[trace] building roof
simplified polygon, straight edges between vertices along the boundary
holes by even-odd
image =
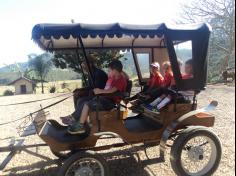
[[[34,84],[36,83],[32,80],[25,77],[21,77],[19,78],[8,84],[8,85],[12,85],[21,80],[24,80],[32,84]]]

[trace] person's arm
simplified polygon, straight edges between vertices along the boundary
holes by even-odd
[[[95,95],[100,94],[106,94],[115,93],[118,89],[115,87],[114,87],[110,89],[102,89],[96,88],[94,89],[94,93]]]
[[[148,89],[146,91],[147,93],[153,88],[156,83],[155,84],[156,80],[152,80],[154,79],[152,77],[149,81],[148,85]]]

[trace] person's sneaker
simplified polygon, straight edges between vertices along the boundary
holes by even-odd
[[[86,132],[84,125],[80,123],[74,123],[73,125],[69,126],[67,131],[69,132],[67,133],[74,134],[82,134]]]
[[[69,116],[61,117],[59,118],[61,119],[63,124],[67,125],[71,125],[75,122],[74,118],[70,115]]]
[[[160,114],[160,112],[157,108],[153,108],[152,111],[152,113],[159,114]]]
[[[159,110],[155,107],[148,104],[144,105],[143,104],[144,111],[151,112],[156,114],[160,114]]]

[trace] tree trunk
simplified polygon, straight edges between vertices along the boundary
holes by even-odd
[[[44,93],[44,85],[42,79],[41,82],[41,87],[42,91],[41,91],[43,95]]]

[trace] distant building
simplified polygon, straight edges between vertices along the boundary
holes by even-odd
[[[15,93],[16,95],[21,94],[32,94],[34,92],[36,85],[36,83],[32,80],[29,79],[25,77],[21,77],[16,80],[10,83],[9,85],[13,85],[15,88]]]

